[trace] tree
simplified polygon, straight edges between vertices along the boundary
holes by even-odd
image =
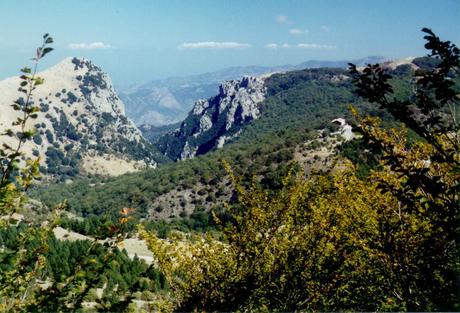
[[[459,102],[459,82],[460,50],[453,44],[448,41],[441,41],[430,29],[424,28],[426,47],[430,52],[428,57],[432,59],[431,66],[419,69],[414,73],[414,93],[410,99],[399,99],[395,97],[391,83],[391,77],[377,64],[368,66],[362,72],[350,63],[350,73],[354,76],[358,94],[370,102],[375,103],[392,114],[395,119],[403,124],[405,128],[398,130],[385,130],[380,127],[378,119],[367,117],[363,119],[355,112],[361,124],[361,130],[368,141],[383,152],[383,163],[386,167],[386,171],[374,176],[379,181],[381,190],[390,193],[399,201],[401,208],[426,220],[432,225],[425,235],[429,239],[420,248],[420,274],[417,278],[409,273],[411,268],[399,268],[405,293],[400,296],[406,299],[409,309],[418,310],[420,299],[414,298],[412,284],[432,284],[442,276],[442,288],[427,296],[439,304],[445,303],[447,309],[459,304],[455,297],[455,282],[459,277],[459,216],[460,147]],[[406,128],[413,130],[420,138],[414,143],[409,143]]]
[[[14,146],[4,143],[0,149],[0,214],[3,215],[12,213],[17,206],[17,201],[21,199],[20,195],[22,191],[27,190],[34,179],[38,177],[38,167],[39,159],[31,160],[29,157],[26,161],[26,166],[21,168],[20,165],[21,159],[24,155],[22,151],[23,145],[34,137],[35,130],[31,129],[27,129],[27,121],[37,118],[40,107],[33,105],[33,92],[39,85],[43,84],[44,80],[36,75],[38,62],[47,54],[54,49],[47,45],[53,43],[53,39],[48,34],[44,34],[42,46],[37,48],[36,55],[32,60],[34,61],[33,69],[26,67],[21,70],[22,74],[19,90],[23,96],[19,97],[11,106],[20,113],[12,125],[20,130],[14,132],[13,129],[8,129],[0,135],[16,139],[16,145]]]

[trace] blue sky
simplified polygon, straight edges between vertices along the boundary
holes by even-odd
[[[395,58],[424,54],[421,27],[430,27],[442,38],[460,45],[460,0],[455,0],[347,1],[319,0],[315,1],[273,0],[220,1],[132,0],[128,1],[108,0],[1,0],[0,5],[0,79],[17,74],[19,68],[26,65],[44,33],[49,32],[55,39],[54,51],[40,67],[45,68],[68,56],[88,57],[109,73],[116,85],[127,85],[170,76],[196,74],[232,66],[294,64],[313,59],[326,60],[353,59],[373,55]]]

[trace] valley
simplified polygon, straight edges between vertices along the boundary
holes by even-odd
[[[332,122],[336,118],[341,117],[353,121],[348,107],[351,103],[362,109],[370,108],[364,103],[360,102],[352,92],[352,88],[345,70],[337,69],[307,69],[283,74],[275,74],[262,79],[247,77],[222,84],[220,94],[207,100],[199,100],[186,118],[177,129],[156,139],[153,144],[171,160],[183,160],[179,162],[163,164],[157,168],[118,177],[106,177],[89,183],[85,179],[66,185],[53,185],[31,191],[32,195],[39,195],[41,201],[52,207],[66,199],[71,212],[85,215],[106,212],[116,212],[123,207],[135,207],[143,217],[181,219],[201,210],[208,212],[213,208],[218,208],[230,198],[232,192],[220,161],[225,159],[239,172],[248,178],[252,175],[273,177],[266,180],[266,184],[275,186],[280,183],[274,177],[282,177],[287,167],[304,143],[318,136],[317,130],[325,129],[325,135],[338,129]]]

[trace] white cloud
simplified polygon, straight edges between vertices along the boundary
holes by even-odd
[[[186,42],[182,44],[177,48],[182,49],[235,49],[248,48],[252,46],[250,44],[234,42],[220,42],[209,41],[205,42]]]
[[[325,25],[321,25],[320,28],[321,31],[326,31],[324,32],[329,31],[329,27],[328,27]]]
[[[293,28],[289,30],[289,33],[295,35],[299,35],[304,34],[309,32],[308,30],[304,30],[296,28]]]
[[[291,22],[287,16],[285,15],[280,15],[276,16],[276,21],[281,24],[290,24]]]
[[[336,46],[332,45],[327,45],[311,43],[301,43],[297,45],[298,48],[311,49],[336,49]]]
[[[278,44],[274,43],[271,43],[267,44],[263,47],[270,49],[276,49],[278,48]]]
[[[290,48],[291,46],[289,44],[285,43],[281,44],[273,43],[269,43],[264,46],[264,47],[268,49],[272,49],[285,48]]]
[[[92,43],[72,43],[68,45],[68,48],[72,50],[84,50],[103,49],[107,49],[112,48],[112,46],[108,44],[106,44],[102,42],[94,42]]]

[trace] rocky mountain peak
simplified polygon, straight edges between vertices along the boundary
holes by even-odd
[[[34,91],[33,102],[42,109],[36,120],[32,120],[29,127],[35,128],[37,133],[33,140],[26,145],[27,154],[41,157],[47,165],[42,167],[43,172],[52,175],[68,175],[73,176],[83,172],[103,174],[118,174],[155,165],[154,148],[143,138],[141,133],[136,127],[124,114],[124,105],[116,93],[109,76],[89,60],[81,58],[67,58],[54,66],[38,74],[46,81]],[[9,128],[18,113],[11,108],[10,104],[21,96],[18,92],[19,78],[13,77],[0,82],[0,93],[2,97],[0,101],[0,131]]]
[[[202,99],[198,100],[186,119],[182,124],[179,130],[160,139],[159,145],[165,154],[174,159],[187,159],[207,152],[212,149],[221,147],[231,139],[239,135],[242,126],[259,117],[260,111],[260,105],[265,98],[266,93],[266,89],[264,85],[264,78],[245,76],[239,80],[230,80],[221,84],[217,95],[206,100]]]

